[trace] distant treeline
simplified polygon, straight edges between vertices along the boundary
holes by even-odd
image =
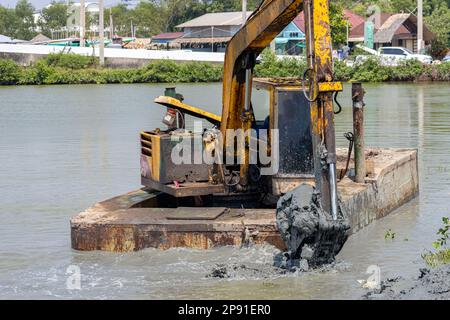
[[[174,83],[217,82],[222,81],[223,65],[201,62],[176,63],[168,60],[154,61],[141,68],[133,69],[120,69],[98,68],[98,58],[69,54],[51,54],[40,60],[32,66],[24,67],[18,65],[11,60],[0,60],[0,85],[84,84],[141,83]],[[396,67],[382,66],[376,58],[367,60],[363,63],[353,67],[349,67],[339,61],[335,65],[335,75],[337,80],[346,81],[378,82],[385,81],[413,81],[417,80],[450,81],[450,63],[445,63],[438,65],[424,65],[417,61],[408,60]],[[294,58],[278,59],[268,49],[263,55],[262,63],[255,67],[255,77],[297,77],[305,71],[306,65],[304,61]]]

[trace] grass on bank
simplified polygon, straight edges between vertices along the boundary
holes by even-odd
[[[141,68],[123,69],[99,68],[97,58],[72,54],[50,54],[29,67],[21,67],[11,60],[0,60],[0,85],[29,85],[52,84],[96,84],[119,83],[176,83],[199,82],[218,82],[222,80],[223,69],[222,65],[203,62],[196,62],[178,63],[168,60],[154,61]],[[395,67],[383,66],[374,57],[357,66],[350,67],[341,62],[335,62],[335,80],[346,81],[376,82],[389,81],[414,81],[420,77],[428,80],[441,81],[450,81],[450,63],[445,63],[438,65],[424,65],[417,61],[409,60]],[[267,50],[263,53],[262,63],[255,67],[255,77],[300,77],[306,69],[306,61],[293,58],[277,59],[273,53]]]
[[[450,264],[450,249],[448,246],[448,241],[450,237],[450,217],[442,217],[442,227],[438,230],[437,234],[439,238],[432,244],[436,252],[429,251],[421,255],[423,259],[427,265],[433,268],[446,264]]]

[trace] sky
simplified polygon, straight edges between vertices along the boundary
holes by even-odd
[[[39,9],[43,7],[51,2],[51,0],[27,0],[37,9]],[[0,0],[0,5],[11,8],[15,7],[17,0]],[[104,0],[105,6],[109,6],[116,3],[120,2],[120,0]],[[96,0],[91,0],[91,2],[96,2]],[[74,2],[79,2],[79,0],[75,0]],[[89,2],[89,0],[85,1]]]

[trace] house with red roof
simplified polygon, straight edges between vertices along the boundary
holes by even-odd
[[[405,47],[415,53],[417,49],[417,17],[412,14],[406,14],[400,13],[398,14],[382,13],[377,15],[373,15],[367,19],[368,22],[372,22],[374,25],[374,49],[385,46]],[[364,23],[351,30],[349,38],[349,41],[355,43],[360,42],[364,42],[364,30],[365,28]],[[436,36],[424,24],[424,38],[425,44],[429,44]]]
[[[152,43],[161,44],[167,44],[182,37],[183,37],[184,33],[182,32],[171,32],[167,33],[162,33],[152,37]]]
[[[225,51],[226,45],[231,38],[240,28],[242,24],[242,12],[224,12],[222,13],[209,13],[181,24],[176,27],[184,31],[180,33],[174,33],[179,37],[171,41],[172,44],[178,44],[184,49],[189,49],[194,51],[221,52]],[[303,13],[300,13],[274,40],[276,53],[282,55],[298,55],[303,54],[305,47],[305,26]],[[364,18],[348,10],[344,10],[344,14],[349,22],[349,33],[355,26],[364,25]],[[153,42],[160,41],[165,41],[164,34],[153,37]],[[253,13],[247,12],[247,17]]]
[[[303,11],[285,28],[275,40],[276,46],[276,52],[279,54],[298,55],[303,53],[305,46],[305,23]],[[349,36],[354,28],[357,28],[364,25],[365,19],[361,16],[349,10],[345,9],[344,11],[344,15],[348,22],[349,30]],[[364,35],[362,40],[364,42]]]

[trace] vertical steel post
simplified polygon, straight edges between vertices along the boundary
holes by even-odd
[[[85,0],[80,0],[80,24],[79,28],[80,34],[80,47],[85,47],[85,39],[86,25],[85,4]],[[53,32],[52,35],[53,37]]]
[[[353,114],[354,145],[355,171],[355,181],[358,183],[364,183],[366,175],[365,160],[364,132],[364,96],[365,92],[363,88],[361,83],[353,83],[352,86]]]
[[[104,53],[104,0],[99,0],[99,58],[100,66],[104,67],[105,62]]]
[[[423,0],[418,0],[418,5],[417,24],[417,53],[420,54],[423,48]]]
[[[242,25],[243,27],[246,23],[247,19],[247,0],[242,0]]]
[[[114,26],[113,22],[112,7],[110,7],[109,10],[109,19],[110,23],[109,21],[110,36],[111,42],[113,42],[114,34]]]

